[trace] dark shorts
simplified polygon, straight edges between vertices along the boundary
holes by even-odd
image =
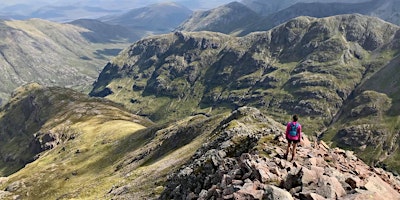
[[[289,144],[294,143],[298,143],[301,141],[299,140],[292,140],[288,138],[286,138]]]

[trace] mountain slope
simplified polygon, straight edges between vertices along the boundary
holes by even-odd
[[[344,14],[355,14],[355,13],[377,17],[389,22],[399,25],[400,19],[400,4],[398,0],[382,0],[372,1],[362,0],[346,1],[336,0],[328,1],[302,0],[300,1],[288,0],[282,1],[242,1],[248,8],[244,6],[236,8],[235,12],[225,14],[221,16],[216,11],[216,15],[212,10],[204,12],[200,12],[194,15],[185,23],[179,26],[181,31],[212,31],[241,36],[257,31],[267,31],[293,18],[301,16],[321,17],[325,17]],[[250,14],[248,9],[251,8],[259,15]],[[221,24],[213,25],[208,25],[209,20],[213,23],[221,22]],[[227,19],[234,19],[236,20],[225,20]],[[236,18],[241,17],[240,20]]]
[[[2,176],[10,175],[4,183],[4,178],[1,184],[6,184],[8,192],[16,193],[25,199],[45,199],[68,198],[85,195],[86,197],[95,196],[97,192],[103,193],[110,188],[113,183],[118,182],[118,178],[112,179],[113,164],[121,153],[119,149],[127,148],[123,141],[138,131],[152,124],[149,120],[133,115],[114,103],[101,99],[89,98],[88,96],[69,89],[56,87],[47,88],[34,83],[17,89],[9,103],[2,107],[0,114],[1,155],[0,168]]]
[[[241,0],[242,3],[258,13],[264,16],[267,16],[274,13],[278,12],[291,6],[297,3],[317,3],[315,2],[324,3],[357,3],[366,2],[370,0],[271,0],[267,2],[268,1],[258,0]]]
[[[194,13],[191,17],[180,25],[176,30],[193,31],[210,31],[226,33],[231,33],[235,31],[242,26],[247,23],[258,20],[260,16],[242,4],[237,2],[233,2],[208,11],[198,11]]]
[[[1,149],[3,160],[0,161],[0,168],[3,175],[7,175],[18,170],[28,163],[34,160],[42,152],[53,148],[81,134],[85,126],[78,126],[78,124],[92,122],[95,124],[103,122],[123,120],[128,121],[136,121],[142,125],[147,125],[151,123],[127,112],[120,108],[116,104],[105,100],[90,98],[85,95],[69,89],[54,87],[49,89],[34,83],[19,88],[14,91],[12,99],[5,105],[1,108],[1,114],[0,123],[2,127],[0,134],[3,139],[1,142]]]
[[[349,101],[348,105],[342,109],[343,111],[339,113],[331,128],[324,136],[327,140],[331,140],[339,146],[346,148],[352,148],[367,161],[381,167],[393,169],[398,172],[400,168],[398,161],[400,153],[400,141],[399,136],[400,128],[399,124],[400,120],[400,114],[399,110],[400,106],[400,86],[399,88],[400,79],[396,73],[400,59],[398,56],[383,67],[364,82],[354,91],[353,98]]]
[[[33,12],[30,13],[28,12],[23,13],[26,14],[25,19],[34,18],[39,18],[48,20],[52,21],[63,22],[67,22],[75,20],[81,18],[97,18],[109,14],[107,15],[118,13],[122,11],[120,10],[111,9],[92,6],[94,5],[98,5],[98,3],[90,5],[81,5],[77,4],[63,5],[56,6],[58,5],[46,5],[37,9]]]
[[[372,12],[381,6],[382,1],[370,1],[366,2],[349,4],[348,2],[344,3],[328,3],[324,2],[308,3],[297,3],[287,8],[271,14],[267,16],[260,20],[255,21],[244,28],[244,31],[238,35],[245,35],[252,32],[257,31],[261,31],[268,30],[286,21],[299,16],[325,17],[343,14],[350,14],[357,13],[367,15],[371,15],[376,16]]]
[[[341,15],[319,19],[308,17],[300,17],[289,21],[267,32],[258,32],[242,37],[236,37],[208,32],[190,33],[178,32],[171,34],[147,38],[136,43],[124,51],[104,68],[94,86],[91,95],[104,97],[123,104],[128,108],[155,121],[166,121],[197,113],[215,114],[246,105],[257,107],[283,123],[294,113],[303,116],[303,120],[310,135],[316,136],[327,127],[350,99],[355,89],[398,55],[398,41],[399,27],[376,18],[359,15]]]
[[[244,107],[233,112],[209,117],[202,115],[191,116],[170,124],[142,127],[152,123],[123,111],[103,100],[87,98],[72,91],[58,91],[63,88],[41,88],[32,84],[18,93],[6,113],[16,111],[34,94],[34,101],[41,105],[43,97],[50,97],[53,109],[68,113],[58,113],[48,121],[37,137],[44,136],[38,142],[56,145],[40,154],[37,159],[9,177],[2,177],[0,185],[2,199],[139,199],[173,199],[207,197],[219,197],[231,195],[258,198],[261,191],[261,196],[270,194],[268,188],[283,194],[289,199],[303,195],[319,196],[327,198],[339,197],[358,198],[367,197],[375,199],[400,196],[400,179],[381,169],[370,168],[350,152],[339,149],[330,149],[323,143],[312,147],[310,143],[304,143],[299,149],[297,158],[293,164],[281,158],[285,145],[283,135],[284,126],[254,108]],[[61,134],[60,140],[48,141],[42,131],[54,136]],[[66,103],[74,105],[72,109],[67,109]],[[386,192],[379,192],[375,185]],[[28,122],[35,118],[33,113]],[[63,95],[61,100],[58,95]]]
[[[379,17],[384,20],[395,24],[400,25],[400,1],[398,0],[385,0],[387,1],[382,1],[381,5],[378,8],[371,12],[371,15]]]
[[[152,33],[156,34],[169,32],[176,28],[177,26],[189,17],[193,12],[187,8],[182,6],[175,3],[160,3],[154,4],[144,7],[135,9],[133,9],[121,15],[101,18],[101,20],[107,23],[119,25],[129,28],[137,32],[141,32],[143,37],[144,36]]]
[[[0,44],[0,67],[2,72],[0,75],[0,99],[7,100],[11,92],[18,86],[31,82],[38,82],[42,84],[49,85],[67,86],[85,90],[90,89],[90,84],[98,75],[99,67],[105,64],[110,57],[116,55],[119,50],[127,46],[127,41],[109,43],[104,43],[114,37],[103,33],[97,35],[105,38],[100,39],[102,43],[94,43],[85,38],[92,33],[90,30],[68,24],[61,24],[38,19],[32,19],[27,21],[1,21]]]
[[[90,30],[90,32],[81,33],[91,42],[96,43],[106,43],[119,42],[126,40],[126,42],[133,42],[138,40],[141,38],[137,34],[130,30],[124,27],[117,25],[113,25],[107,24],[97,20],[89,19],[80,19],[67,23],[74,25]]]

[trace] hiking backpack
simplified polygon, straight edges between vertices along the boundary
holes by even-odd
[[[290,126],[289,135],[292,136],[297,136],[297,133],[298,123],[294,124],[295,123],[291,123]]]

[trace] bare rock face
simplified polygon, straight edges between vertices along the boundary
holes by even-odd
[[[372,129],[370,124],[363,124],[361,125],[355,125],[351,126],[341,129],[335,137],[339,141],[342,146],[347,146],[360,147],[365,145],[370,146],[377,146],[384,143],[389,135],[387,134],[387,130],[383,129],[376,129],[378,128]]]
[[[297,156],[292,163],[282,158],[286,145],[283,132],[276,128],[262,131],[252,131],[250,124],[268,123],[266,118],[255,110],[247,108],[242,108],[232,114],[228,119],[239,126],[221,126],[221,134],[215,141],[203,146],[192,160],[180,170],[169,177],[166,188],[159,199],[290,199],[308,199],[312,200],[327,199],[361,199],[365,197],[376,199],[400,199],[400,178],[381,169],[370,167],[355,156],[352,151],[347,151],[337,148],[332,149],[323,143],[305,143],[298,148]],[[248,116],[254,120],[249,123]],[[238,138],[245,139],[238,142]]]

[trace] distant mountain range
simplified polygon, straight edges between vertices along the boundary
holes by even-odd
[[[109,15],[120,15],[129,11],[130,10],[149,6],[153,4],[164,3],[169,1],[157,0],[140,1],[136,0],[132,1],[126,0],[94,0],[80,1],[76,0],[68,1],[52,1],[48,0],[38,1],[9,1],[5,0],[1,6],[0,4],[0,16],[2,16],[6,19],[19,19],[40,18],[53,21],[66,22],[84,18],[87,19],[93,19]],[[231,2],[231,0],[218,0],[214,1],[194,0],[177,0],[176,3],[192,10],[207,10],[223,4]]]
[[[114,24],[126,27],[136,32],[141,33],[142,36],[153,34],[167,33],[171,31],[185,20],[192,14],[191,10],[185,7],[175,3],[159,3],[144,7],[131,10],[125,13],[118,15],[99,18],[102,21],[110,24]]]
[[[255,31],[263,31],[268,30],[290,19],[300,16],[325,17],[335,15],[356,13],[379,17],[382,19],[395,24],[400,24],[400,0],[387,0],[367,1],[363,0],[347,1],[301,1],[285,0],[283,1],[253,1],[244,1],[241,9],[237,4],[235,13],[221,13],[220,10],[229,10],[231,5],[229,4],[208,11],[198,12],[178,27],[178,30],[185,31],[213,31],[242,36]],[[255,17],[254,13],[250,13],[245,6],[251,8],[259,15]],[[234,19],[239,16],[241,20],[225,20],[230,18]],[[207,24],[207,26],[203,26],[200,24]],[[192,22],[203,22],[204,23],[194,23]],[[241,15],[236,14],[241,12]]]
[[[90,19],[79,19],[68,23],[77,26],[90,30],[87,32],[83,32],[82,34],[85,38],[91,42],[96,43],[108,43],[129,42],[133,42],[138,40],[142,37],[137,33],[141,31],[134,31],[124,26],[107,24],[98,20]]]
[[[263,16],[267,16],[274,13],[287,8],[298,3],[358,3],[370,1],[371,0],[270,0],[266,1],[262,0],[242,0],[241,3],[242,3],[258,13],[259,14]]]
[[[102,18],[105,22],[93,19],[83,19],[75,20],[66,24],[61,24],[44,20],[34,19],[23,21],[3,20],[1,23],[3,28],[0,37],[3,42],[1,52],[0,62],[4,63],[1,67],[5,71],[0,78],[0,99],[7,100],[12,90],[23,84],[35,81],[45,85],[54,85],[71,87],[88,90],[101,68],[111,56],[115,56],[122,49],[126,47],[132,42],[136,41],[145,36],[153,34],[166,33],[171,31],[188,17],[193,11],[174,3],[162,3],[136,9],[126,13]],[[74,6],[53,9],[58,10],[75,10]],[[21,9],[26,8],[22,5]],[[63,13],[57,12],[57,15]]]
[[[351,14],[356,13],[374,16],[377,16],[373,13],[382,5],[382,1],[367,1],[369,2],[353,3],[327,3],[323,2],[309,3],[298,3],[262,18],[258,20],[245,25],[243,31],[240,35],[244,35],[255,31],[259,31],[268,30],[290,19],[300,16],[322,17],[326,17],[335,15],[346,14]],[[382,17],[384,21],[387,20]]]
[[[206,11],[199,11],[194,13],[191,17],[176,28],[176,30],[195,31],[210,30],[218,32],[227,33],[233,33],[236,31],[241,30],[243,24],[247,24],[250,22],[257,21],[261,18],[259,15],[244,5],[237,2],[233,2],[217,8]]]
[[[170,2],[168,3],[158,3],[138,8],[121,10],[109,10],[99,7],[95,7],[83,6],[80,4],[68,6],[46,6],[32,12],[28,16],[23,16],[20,14],[11,14],[7,15],[7,12],[3,13],[4,19],[18,19],[37,18],[70,23],[74,24],[78,23],[86,28],[92,29],[96,27],[105,30],[103,26],[108,26],[106,35],[113,31],[117,35],[115,36],[122,35],[133,34],[128,38],[135,40],[151,34],[158,34],[167,33],[173,30],[184,21],[189,18],[193,11],[179,4]],[[26,9],[26,6],[21,5],[5,9],[16,10],[22,10]],[[103,22],[101,25],[93,20],[97,20]],[[74,13],[79,13],[80,18],[74,15]],[[91,33],[91,37],[98,37]],[[100,32],[95,32],[95,34],[103,34]],[[110,26],[112,25],[119,25],[117,26]],[[124,28],[127,30],[122,30]]]
[[[41,7],[37,7],[37,5],[21,4],[17,4],[10,6],[0,8],[0,16],[3,16],[8,19],[14,19],[23,20],[33,18],[39,18],[53,21],[64,22],[72,21],[77,19],[84,18],[92,18],[92,19],[101,17],[105,15],[121,13],[119,12],[124,12],[119,9],[110,9],[99,7],[92,6],[88,5],[84,6],[80,6],[79,4],[72,4],[67,6],[59,5],[45,5]]]

